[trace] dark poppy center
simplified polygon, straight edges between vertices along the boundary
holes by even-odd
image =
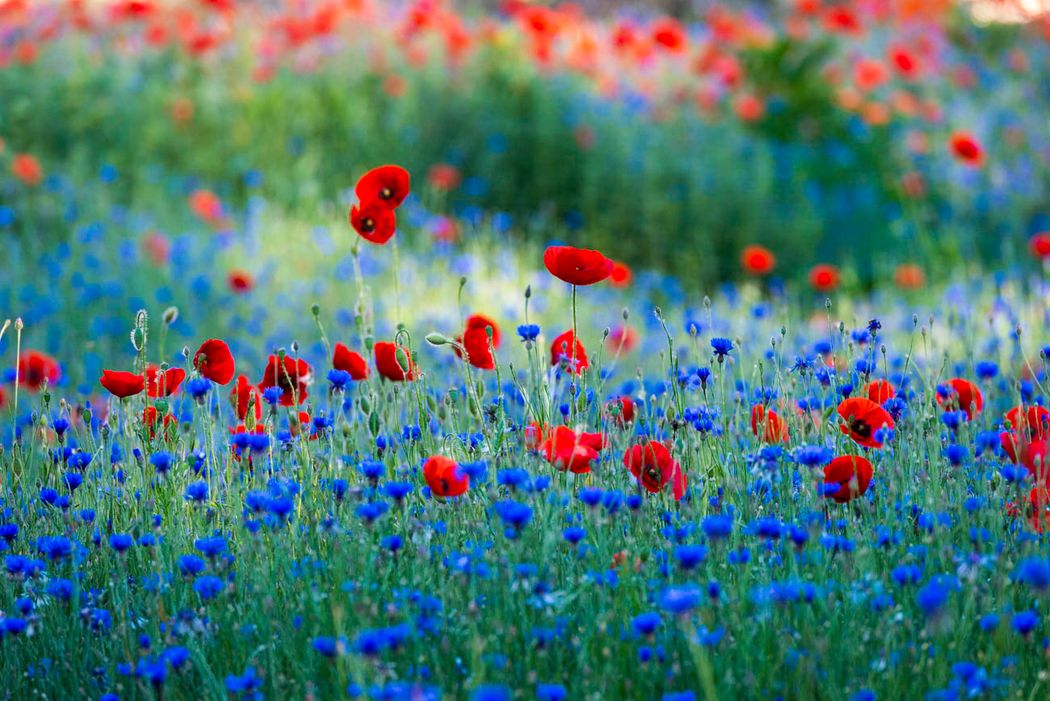
[[[373,218],[369,217],[363,220],[362,225],[362,229],[366,232],[370,232],[374,231],[375,227],[375,222]]]
[[[660,471],[656,465],[649,465],[644,468],[643,474],[645,479],[651,483],[656,484],[660,482],[662,476]]]
[[[382,199],[387,200],[391,199],[393,196],[393,191],[390,187],[385,187],[380,190],[379,195]]]
[[[850,428],[852,433],[862,438],[867,438],[871,436],[872,432],[871,426],[865,421],[861,419],[852,419],[850,422]]]

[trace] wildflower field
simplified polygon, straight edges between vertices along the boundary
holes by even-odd
[[[381,700],[1050,699],[1050,267],[1050,18],[1031,0],[787,0],[750,3],[568,3],[341,0],[0,0],[0,699],[358,699]]]

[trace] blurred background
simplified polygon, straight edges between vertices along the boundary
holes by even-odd
[[[595,247],[633,266],[675,274],[689,287],[740,277],[743,246],[762,243],[776,255],[778,276],[803,278],[814,263],[835,263],[856,287],[870,287],[909,263],[933,277],[975,265],[1000,267],[1028,257],[1032,236],[1050,228],[1050,128],[1050,23],[1042,0],[776,0],[722,3],[696,0],[529,2],[518,0],[289,0],[285,2],[80,0],[54,1],[3,0],[0,4],[0,124],[5,174],[0,186],[0,235],[27,255],[69,239],[99,203],[152,214],[137,234],[204,227],[245,232],[254,202],[266,202],[271,217],[344,227],[349,190],[362,172],[379,163],[398,162],[413,172],[419,216],[402,226],[406,246],[487,237],[535,246],[555,239]],[[32,174],[16,156],[31,156],[42,182],[31,188]]]

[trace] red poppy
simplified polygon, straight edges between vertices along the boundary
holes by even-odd
[[[178,368],[170,368],[162,372],[158,366],[150,364],[146,367],[145,380],[147,395],[152,398],[164,397],[172,395],[177,391],[186,374],[185,370]]]
[[[824,497],[833,499],[839,503],[846,503],[864,494],[868,489],[873,473],[872,464],[866,459],[859,456],[844,455],[834,458],[824,469],[824,483],[831,486],[838,485],[838,489],[833,491],[825,490]]]
[[[209,190],[199,189],[194,191],[189,195],[188,200],[190,208],[198,218],[214,226],[220,225],[224,219],[224,213],[221,199],[215,194]]]
[[[552,246],[547,248],[544,254],[544,265],[551,274],[563,281],[574,285],[581,286],[591,285],[606,279],[611,275],[615,263],[598,251],[567,246]]]
[[[1045,260],[1050,258],[1050,231],[1044,231],[1034,234],[1029,240],[1029,249],[1034,258],[1041,260]]]
[[[1017,406],[1005,413],[1005,418],[1009,423],[1012,430],[1025,433],[1033,438],[1039,439],[1050,438],[1050,410],[1038,405],[1031,405],[1026,408],[1022,406]]]
[[[625,466],[646,490],[653,493],[661,491],[665,485],[671,482],[675,501],[680,500],[684,493],[687,482],[684,472],[678,462],[673,459],[669,450],[664,444],[654,441],[650,441],[643,445],[634,445],[625,452],[623,460]]]
[[[764,275],[768,274],[774,270],[776,263],[776,259],[773,253],[768,249],[763,246],[755,244],[746,246],[741,253],[741,264],[746,272],[753,275]]]
[[[410,175],[406,169],[396,165],[384,165],[371,170],[361,177],[355,187],[355,193],[362,207],[374,204],[391,211],[398,207],[403,202],[410,192]]]
[[[239,421],[244,422],[248,414],[249,408],[253,406],[256,422],[262,418],[262,399],[259,389],[251,383],[246,375],[239,375],[231,392],[230,399]]]
[[[548,462],[558,470],[582,474],[590,472],[592,463],[606,444],[605,437],[600,433],[590,433],[574,430],[566,426],[557,426],[539,446],[539,450],[544,454]]]
[[[842,401],[838,406],[837,411],[843,422],[840,426],[840,430],[861,446],[872,448],[881,448],[883,443],[880,431],[884,429],[893,429],[895,425],[892,416],[876,402],[866,398],[854,397]]]
[[[973,135],[968,132],[958,131],[952,134],[949,139],[949,145],[952,153],[958,160],[967,165],[974,167],[978,167],[984,164],[984,154],[982,146]]]
[[[265,369],[263,378],[259,385],[260,390],[264,391],[270,387],[279,387],[283,390],[280,400],[281,406],[293,406],[301,404],[308,398],[307,386],[312,382],[312,367],[303,359],[297,359],[287,355],[283,357],[283,361],[275,355],[270,355]]]
[[[571,370],[571,366],[574,356],[575,358],[575,374],[580,375],[589,367],[589,363],[584,346],[574,335],[572,331],[568,330],[554,339],[551,345],[551,366],[561,365]],[[572,352],[575,347],[575,356]]]
[[[343,371],[348,373],[354,381],[359,381],[366,379],[369,371],[366,360],[359,354],[351,350],[342,343],[336,343],[333,354],[332,365],[334,369]]]
[[[135,373],[123,371],[104,370],[99,382],[102,386],[114,396],[122,399],[139,394],[144,390],[145,381],[143,376]]]
[[[377,342],[374,347],[375,362],[377,370],[382,377],[393,382],[414,381],[417,373],[416,368],[407,350],[390,342]]]
[[[1030,491],[1027,509],[1027,515],[1029,524],[1033,531],[1040,533],[1050,531],[1050,490],[1045,486],[1037,486]]]
[[[57,360],[47,354],[34,350],[25,350],[19,357],[17,366],[18,384],[30,390],[37,391],[46,381],[49,386],[53,386],[62,378],[62,372]]]
[[[773,409],[767,410],[765,406],[756,403],[751,410],[751,423],[752,431],[755,437],[767,443],[787,442],[789,438],[788,426]]]
[[[840,274],[838,270],[835,266],[828,264],[819,264],[810,269],[809,275],[809,280],[811,287],[818,292],[824,293],[833,291],[839,287],[840,281]]]
[[[456,339],[466,351],[468,362],[475,367],[485,370],[494,370],[496,366],[492,349],[498,347],[501,341],[501,337],[498,325],[495,321],[485,315],[473,314],[467,318],[464,333]],[[457,347],[455,351],[457,355],[462,357],[461,351]],[[491,328],[491,348],[489,333]]]
[[[43,178],[43,171],[37,159],[31,155],[27,154],[16,154],[11,161],[11,173],[25,184],[31,186],[39,185]]]
[[[0,385],[0,411],[4,408],[7,402],[5,389]]]
[[[610,275],[610,283],[613,287],[622,288],[629,286],[633,279],[633,273],[630,267],[626,264],[622,262],[614,262]]]
[[[459,186],[461,179],[461,175],[459,169],[454,166],[449,164],[440,163],[432,166],[429,170],[427,176],[428,182],[436,189],[442,191],[447,191],[452,190]]]
[[[687,49],[688,37],[681,23],[676,19],[669,17],[664,17],[654,21],[651,27],[651,36],[654,45],[658,46],[671,53],[682,53]]]
[[[235,366],[234,359],[228,345],[220,339],[207,339],[199,348],[194,357],[193,363],[198,372],[204,377],[220,385],[225,385],[232,381],[235,374]]]
[[[896,396],[896,391],[893,384],[883,379],[879,379],[870,382],[867,387],[866,392],[869,399],[877,404],[882,405]]]
[[[385,244],[396,232],[396,216],[393,210],[388,208],[376,201],[370,201],[359,205],[353,205],[350,214],[350,224],[361,237],[370,242],[381,245]]]
[[[918,60],[915,54],[905,47],[898,46],[889,48],[889,59],[896,71],[902,76],[906,78],[911,78],[917,75],[920,68]]]
[[[911,290],[919,289],[925,286],[926,279],[925,274],[922,268],[915,264],[906,263],[898,266],[894,273],[894,282],[900,289]]]
[[[857,61],[854,66],[854,81],[859,89],[867,91],[873,90],[884,84],[889,78],[889,72],[885,64],[881,60],[864,58]]]
[[[610,332],[605,341],[606,346],[612,354],[617,355],[627,354],[633,351],[637,345],[638,339],[638,333],[632,328],[625,324],[614,327]]]
[[[608,402],[606,406],[607,412],[613,416],[618,424],[622,426],[634,421],[636,408],[635,403],[632,398],[626,395],[621,396]]]
[[[961,410],[965,412],[968,420],[972,420],[976,414],[981,412],[983,408],[983,397],[978,387],[970,381],[960,378],[954,378],[937,388],[936,401],[946,410]]]
[[[148,405],[143,412],[143,424],[147,429],[150,440],[154,438],[156,433],[156,425],[158,421],[158,411],[155,405]],[[177,420],[171,413],[167,413],[163,418],[162,425],[162,429],[167,432],[168,427],[176,424]]]
[[[443,498],[448,497],[457,497],[465,493],[469,487],[469,476],[461,471],[458,465],[452,460],[444,456],[436,455],[427,459],[423,468],[424,478],[431,491],[432,495]]]
[[[245,293],[251,290],[254,285],[254,279],[250,273],[242,270],[231,270],[227,276],[227,282],[230,289],[236,293]]]

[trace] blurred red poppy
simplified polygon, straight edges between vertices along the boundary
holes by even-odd
[[[568,246],[552,246],[547,248],[544,254],[544,264],[548,271],[557,278],[571,284],[581,286],[591,285],[606,279],[611,275],[614,263],[597,250],[581,249]]]
[[[605,341],[605,345],[609,352],[615,355],[621,355],[630,353],[636,348],[638,341],[638,333],[632,328],[624,324],[616,326],[612,329]]]
[[[227,276],[228,285],[233,292],[238,293],[245,293],[251,290],[254,285],[254,280],[250,273],[242,270],[231,270]]]
[[[926,281],[926,277],[922,268],[915,264],[905,263],[900,265],[895,269],[894,276],[894,282],[900,289],[911,290],[919,289],[925,286]]]
[[[838,270],[835,266],[828,264],[819,264],[810,269],[809,276],[809,281],[812,288],[818,292],[826,293],[834,291],[839,287],[840,281],[840,275]]]
[[[1045,260],[1050,258],[1050,231],[1044,231],[1034,234],[1029,240],[1029,249],[1034,258],[1041,260]]]
[[[621,396],[608,402],[606,406],[607,413],[613,416],[614,420],[621,426],[631,423],[635,417],[636,408],[635,403],[632,398],[626,395]]]
[[[866,391],[868,399],[880,405],[884,404],[890,399],[896,397],[896,391],[893,384],[883,379],[872,380],[867,386]]]
[[[423,467],[424,478],[433,495],[441,498],[461,496],[469,489],[469,476],[461,471],[458,465],[452,460],[444,456],[436,455],[428,458]]]
[[[123,371],[104,370],[99,382],[101,386],[117,398],[125,398],[139,394],[144,390],[145,381],[143,376],[135,373]]]
[[[410,192],[410,176],[407,170],[397,165],[384,165],[371,170],[361,177],[355,187],[355,193],[362,207],[366,208],[371,204],[376,204],[381,207],[390,210],[397,208],[403,202]]]
[[[554,339],[551,345],[551,365],[556,366],[560,365],[577,375],[581,374],[590,366],[584,346],[574,335],[572,331],[568,330]],[[571,366],[575,358],[575,368]]]
[[[382,377],[393,382],[414,381],[416,377],[416,368],[407,350],[390,342],[377,342],[374,347],[375,362],[377,370]]]
[[[353,205],[350,214],[350,224],[360,236],[370,242],[381,245],[385,244],[396,232],[396,217],[394,211],[375,201],[371,201],[360,205]]]
[[[741,254],[741,265],[747,273],[754,275],[764,275],[768,274],[774,270],[776,263],[776,259],[773,253],[768,249],[760,245],[754,244],[745,247]]]
[[[600,433],[590,433],[574,430],[565,426],[556,426],[538,447],[549,463],[559,470],[572,472],[576,474],[583,474],[591,471],[591,464],[606,444],[604,436]]]
[[[840,430],[861,446],[872,448],[881,448],[883,444],[883,437],[880,432],[885,429],[893,429],[895,425],[892,416],[877,403],[867,398],[853,397],[842,401],[838,406],[837,411],[843,422],[840,426]]]
[[[53,386],[62,378],[62,371],[57,361],[51,356],[36,350],[25,350],[19,357],[17,367],[18,381],[19,385],[33,391],[38,390],[46,381],[49,386]]]
[[[343,371],[348,373],[354,381],[359,381],[366,379],[369,371],[366,360],[359,354],[351,350],[342,343],[336,343],[334,349],[332,363],[334,369]]]
[[[256,422],[262,418],[262,401],[261,394],[258,388],[250,382],[247,376],[240,374],[231,392],[230,399],[239,421],[244,422],[248,414],[249,408],[253,407]]]
[[[684,494],[687,484],[685,474],[678,462],[674,460],[667,446],[655,441],[650,441],[642,445],[635,445],[625,451],[623,461],[625,466],[646,490],[654,493],[660,491],[671,481],[675,501],[680,500]]]
[[[457,188],[461,181],[461,175],[459,169],[454,166],[449,164],[440,163],[432,166],[429,170],[427,175],[427,179],[431,186],[440,191],[448,191]]]
[[[202,376],[220,385],[225,385],[233,380],[235,373],[235,362],[228,345],[220,339],[208,339],[202,343],[194,356],[193,365]]]
[[[259,390],[264,391],[270,387],[280,387],[283,391],[279,401],[282,406],[294,406],[302,404],[308,397],[307,387],[312,381],[312,367],[303,359],[297,359],[286,355],[281,359],[275,355],[270,355],[264,373],[263,378],[259,385]]]
[[[622,288],[629,286],[633,279],[633,273],[630,267],[626,264],[622,262],[614,262],[610,275],[610,283],[613,287]]]
[[[31,186],[37,186],[42,182],[43,176],[43,170],[38,161],[34,156],[27,154],[16,154],[12,159],[10,168],[13,175],[25,184]]]
[[[751,410],[751,428],[754,436],[767,443],[787,442],[789,438],[788,426],[775,411],[757,403]]]
[[[956,158],[963,163],[970,166],[978,167],[984,164],[984,152],[982,146],[973,135],[968,132],[958,131],[952,134],[949,139],[949,144],[951,151]]]
[[[866,459],[860,456],[844,455],[835,458],[824,467],[824,483],[830,486],[839,485],[837,490],[825,490],[824,497],[833,499],[839,503],[846,503],[866,493],[873,474],[872,464]]]
[[[981,412],[983,408],[983,397],[978,387],[970,381],[960,378],[953,378],[937,388],[936,401],[946,410],[960,410],[966,413],[968,420],[972,420],[976,414]]]
[[[177,392],[186,374],[182,368],[172,368],[162,371],[158,366],[151,364],[146,366],[145,377],[145,383],[147,395],[152,398],[164,397],[169,396]]]

